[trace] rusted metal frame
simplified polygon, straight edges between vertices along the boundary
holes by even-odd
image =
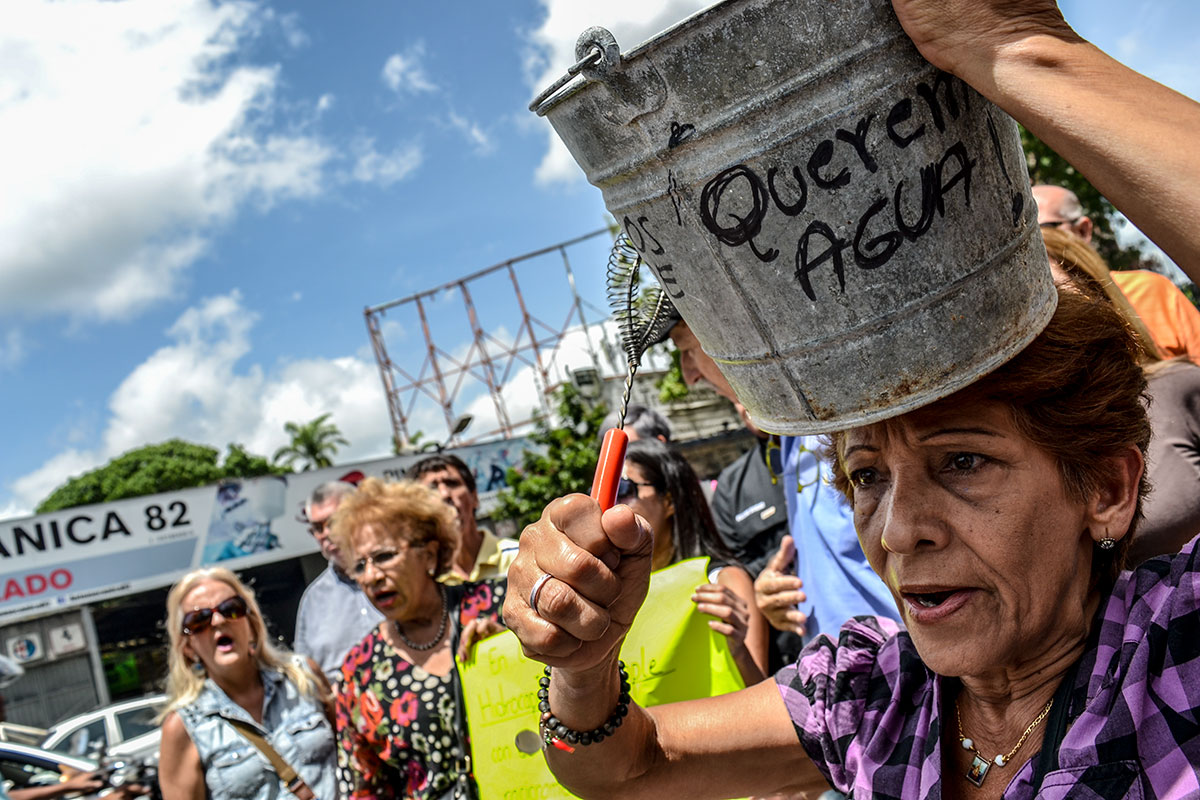
[[[364,310],[364,316],[384,387],[394,439],[397,446],[406,445],[409,439],[407,427],[407,419],[398,398],[391,372],[392,363],[386,349],[386,345],[376,315],[368,310]],[[378,312],[381,317],[383,312]]]
[[[574,305],[582,327],[587,350],[594,369],[600,375],[600,363],[595,349],[593,345],[587,321],[585,317],[580,297],[577,288],[574,276],[565,247],[560,246],[560,252],[571,292],[574,299]]]
[[[439,354],[453,365],[455,369],[443,370],[443,377],[452,377],[456,376],[453,388],[449,393],[449,399],[452,404],[458,397],[463,385],[465,378],[469,376],[481,383],[486,383],[486,378],[478,375],[472,370],[472,355],[477,348],[473,342],[466,354],[466,362],[461,362],[451,354],[438,347]]]
[[[392,364],[393,369],[408,380],[408,384],[397,387],[397,391],[412,392],[419,391],[436,402],[439,402],[439,397],[424,387],[434,380],[424,377],[425,371],[431,366],[428,357],[423,361],[417,377],[414,377],[408,372],[398,365]],[[411,415],[411,404],[409,411]]]
[[[511,435],[513,429],[531,424],[532,420],[513,423],[508,416],[500,391],[518,361],[533,368],[540,403],[544,412],[549,413],[546,395],[550,383],[548,368],[542,357],[541,349],[561,341],[575,313],[584,327],[588,350],[594,364],[598,364],[565,248],[612,231],[605,228],[494,265],[438,287],[394,301],[365,309],[380,343],[376,353],[388,398],[393,430],[407,439],[407,421],[412,415],[419,392],[440,405],[449,430],[453,424],[453,403],[460,391],[466,374],[487,385],[496,405],[501,428],[481,435],[486,436],[496,433]],[[521,312],[521,321],[511,347],[483,331],[485,341],[481,341],[477,318],[472,320],[475,345],[480,354],[480,364],[487,373],[482,377],[470,368],[474,366],[470,350],[465,365],[434,344],[421,300],[456,287],[462,289],[467,298],[466,283],[500,270],[508,271]],[[568,312],[566,324],[558,330],[529,314],[514,269],[515,264],[550,253],[558,250],[563,259],[574,301],[574,312]],[[374,315],[381,315],[388,309],[409,302],[417,304],[427,345],[427,357],[416,378],[391,361]],[[494,342],[507,361],[501,382],[495,380],[495,361],[486,341]],[[458,379],[453,392],[447,397],[446,378],[457,374]],[[552,335],[540,340],[533,326],[534,321]],[[390,369],[410,381],[406,386],[397,386]],[[438,362],[439,355],[458,369],[445,370]],[[401,392],[408,392],[407,416],[400,398]],[[426,368],[432,368],[433,378],[425,378]],[[431,383],[437,383],[437,395],[428,388]],[[524,354],[532,350],[532,361]],[[528,345],[521,340],[527,332]]]
[[[448,431],[453,430],[453,411],[452,406],[445,394],[445,387],[443,378],[437,362],[436,354],[437,348],[433,341],[430,331],[428,321],[421,298],[417,297],[415,301],[427,345],[428,358],[437,383],[440,400]]]
[[[461,284],[463,301],[468,313],[468,319],[475,337],[475,344],[487,377],[486,383],[497,414],[497,419],[506,436],[510,434],[511,424],[501,395],[500,388],[495,381],[495,371],[486,344],[485,334],[480,325],[473,301],[465,282]]]
[[[453,288],[460,282],[468,282],[506,268],[511,272],[512,265],[547,254],[559,248],[569,247],[603,234],[613,235],[609,228],[602,228],[554,245],[524,254],[493,265],[435,288],[427,290],[399,299],[367,308],[369,312],[376,313],[409,302],[414,302],[419,298],[430,297]]]
[[[525,365],[536,367],[536,363],[523,355],[524,351],[531,350],[534,342],[534,337],[531,328],[529,332],[530,344],[522,344],[522,339],[526,334],[526,326],[523,320],[518,327],[516,336],[512,345],[506,343],[498,339],[494,335],[484,332],[488,341],[496,345],[500,350],[501,354],[507,356],[504,373],[500,382],[502,386],[507,381],[511,375],[512,367],[518,360]]]
[[[537,339],[530,322],[531,317],[526,306],[514,269],[510,263],[507,267],[511,279],[522,316],[524,327],[529,331],[531,346],[536,361],[534,378],[537,385],[539,402],[548,417],[550,413],[546,393],[549,383],[548,373],[542,362],[541,354]]]

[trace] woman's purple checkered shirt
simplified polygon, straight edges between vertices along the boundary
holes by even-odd
[[[1047,773],[1036,795],[1032,784],[1036,754],[1018,771],[1003,795],[1008,800],[1075,798],[1200,798],[1200,556],[1195,539],[1178,555],[1158,557],[1121,576],[1102,606],[1069,697],[1069,726],[1058,752],[1059,769]],[[821,636],[804,649],[796,664],[781,670],[775,678],[803,745],[837,790],[861,798],[940,799],[943,680],[924,666],[909,636],[888,619],[859,617],[842,627],[837,644]]]

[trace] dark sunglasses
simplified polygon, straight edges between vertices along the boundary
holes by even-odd
[[[645,486],[656,488],[652,483],[639,483],[624,477],[619,479],[617,494],[617,500],[631,499],[638,496],[638,487]]]
[[[240,596],[235,595],[218,604],[215,608],[209,608],[195,609],[184,614],[182,620],[182,632],[186,635],[199,634],[211,625],[213,614],[219,612],[225,620],[236,620],[248,615],[248,606],[246,600]]]

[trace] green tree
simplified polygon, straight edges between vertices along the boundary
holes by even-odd
[[[177,439],[131,450],[113,459],[103,466],[67,480],[37,505],[36,512],[43,513],[68,508],[194,487],[218,482],[226,478],[247,478],[286,471],[272,466],[266,458],[248,453],[240,444],[230,444],[223,464],[219,463],[219,451],[214,448]]]
[[[1027,158],[1031,183],[1059,185],[1075,193],[1093,224],[1093,244],[1111,269],[1155,269],[1158,261],[1135,246],[1122,247],[1116,240],[1116,228],[1125,223],[1115,208],[1089,181],[1064,159],[1031,133],[1021,127],[1021,139]]]
[[[278,449],[273,457],[273,462],[277,465],[293,468],[297,461],[301,462],[303,470],[333,466],[332,458],[338,453],[339,445],[344,446],[349,444],[336,425],[328,421],[331,414],[325,413],[306,423],[290,422],[285,423],[284,430],[291,438],[290,444]]]
[[[421,451],[422,442],[425,438],[425,432],[419,429],[408,437],[407,442],[399,436],[393,436],[393,454],[399,456]]]
[[[678,349],[671,347],[672,362],[668,370],[655,381],[655,386],[659,392],[659,399],[661,403],[669,404],[686,396],[689,390],[682,374],[680,356]]]
[[[556,394],[556,425],[542,415],[538,417],[530,440],[542,448],[526,450],[520,466],[508,470],[507,481],[510,488],[498,493],[497,517],[514,520],[520,528],[538,520],[545,506],[555,498],[574,492],[586,493],[590,490],[598,455],[598,432],[608,409],[603,404],[589,405],[574,386],[568,383],[563,385]]]

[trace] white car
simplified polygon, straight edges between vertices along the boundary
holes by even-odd
[[[92,772],[98,769],[97,763],[91,760],[49,751],[40,748],[5,742],[0,744],[0,780],[6,791],[55,785],[70,775]]]
[[[67,719],[51,727],[41,747],[70,755],[94,757],[102,752],[113,758],[128,760],[149,760],[157,764],[161,732],[156,718],[166,704],[165,695],[160,694],[113,704]]]

